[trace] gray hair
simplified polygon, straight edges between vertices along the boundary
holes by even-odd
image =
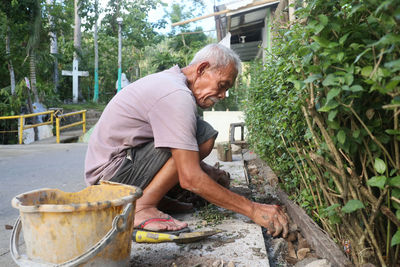
[[[222,67],[227,66],[233,62],[239,74],[241,71],[241,62],[238,55],[232,50],[220,44],[209,44],[196,53],[189,65],[195,64],[200,62],[207,61],[210,63],[211,67]]]

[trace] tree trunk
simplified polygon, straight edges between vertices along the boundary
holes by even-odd
[[[34,95],[34,102],[39,103],[39,99],[38,92],[36,86],[36,67],[35,52],[33,51],[31,51],[29,55],[30,65],[29,63],[30,69],[30,81],[31,89]]]
[[[54,27],[54,18],[53,16],[50,12],[48,16],[50,28],[51,29],[49,33],[50,39],[50,54],[53,55],[54,59],[54,64],[53,62],[54,70],[53,75],[54,87],[53,89],[56,94],[58,91],[59,74],[58,71],[58,58],[57,60],[58,49],[57,36],[55,32],[53,31]],[[47,0],[48,7],[54,5],[54,0]]]
[[[288,0],[288,4],[289,8],[288,6],[289,16],[289,21],[291,22],[295,20],[295,14],[294,16],[295,11],[295,7],[296,1],[292,0]]]
[[[74,56],[74,61],[77,60],[78,62],[78,67],[79,65],[79,57],[78,52],[80,55],[81,49],[81,19],[79,15],[79,9],[80,5],[79,4],[79,0],[74,0],[74,14],[75,18],[74,33],[74,49],[75,47]],[[78,96],[82,96],[81,89],[80,91],[79,85],[79,81],[78,84]],[[73,99],[73,102],[76,103],[78,99]]]
[[[97,27],[98,11],[98,0],[96,0],[95,3],[95,16],[96,18],[94,26],[94,51],[95,55],[94,62],[94,70],[95,74],[94,79],[95,79],[94,92],[93,101],[97,103],[98,102],[99,94],[98,74],[98,31]]]
[[[29,113],[34,113],[33,110],[33,106],[31,102],[31,96],[30,92],[31,90],[33,92],[34,96],[34,101],[35,103],[39,103],[39,99],[37,90],[36,85],[36,67],[35,54],[33,50],[32,50],[29,56],[30,64],[29,63],[30,69],[30,90],[28,89],[28,101]],[[39,140],[38,128],[34,126],[34,139],[35,141]],[[36,124],[38,120],[36,116],[32,118],[33,124]]]
[[[15,93],[15,76],[11,58],[10,45],[10,28],[8,25],[7,29],[6,38],[6,55],[8,59],[8,67],[10,75],[10,79],[11,93],[13,96]]]

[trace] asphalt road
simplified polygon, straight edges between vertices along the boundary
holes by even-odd
[[[69,144],[33,145],[16,145],[0,146],[0,266],[15,266],[10,256],[9,249],[11,230],[6,230],[5,225],[13,225],[18,216],[18,210],[11,206],[11,201],[16,195],[40,188],[57,188],[64,191],[73,192],[81,190],[86,187],[84,181],[84,160],[87,147],[87,144],[77,143]]]

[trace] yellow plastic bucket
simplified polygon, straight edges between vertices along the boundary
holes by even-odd
[[[73,193],[66,192],[56,189],[42,189],[29,192],[13,197],[12,206],[20,210],[20,217],[15,224],[10,242],[10,249],[13,260],[20,266],[129,266],[131,248],[135,205],[137,199],[142,195],[141,188],[115,183],[102,181],[100,185],[91,186],[79,192]],[[18,244],[22,221],[23,236],[26,244],[26,255],[20,255]]]

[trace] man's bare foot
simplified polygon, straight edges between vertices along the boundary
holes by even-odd
[[[188,224],[175,219],[168,215],[160,211],[154,207],[142,208],[136,207],[137,212],[135,213],[134,224],[134,228],[153,231],[175,231],[180,230],[188,226]]]

